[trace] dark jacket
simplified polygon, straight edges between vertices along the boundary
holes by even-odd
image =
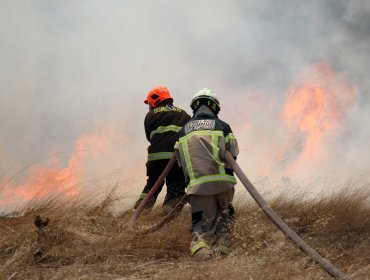
[[[170,104],[164,104],[150,110],[146,115],[144,123],[146,137],[150,143],[148,150],[148,161],[166,159],[170,159],[172,156],[174,151],[174,147],[177,137],[177,133],[190,118],[190,117],[185,111]]]

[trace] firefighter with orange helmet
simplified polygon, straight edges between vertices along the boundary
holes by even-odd
[[[229,125],[217,117],[220,110],[220,103],[216,94],[210,90],[205,88],[196,93],[192,100],[191,105],[194,115],[183,127],[179,132],[175,148],[178,161],[184,172],[187,184],[188,201],[191,207],[192,215],[192,239],[190,247],[190,254],[198,260],[208,260],[215,254],[227,254],[231,251],[230,244],[234,221],[234,210],[232,203],[236,181],[231,168],[225,161],[224,156],[227,150],[236,158],[238,151],[238,143]]]
[[[164,86],[160,86],[153,89],[148,93],[144,103],[149,105],[149,111],[145,117],[144,124],[146,137],[150,144],[148,148],[148,157],[146,165],[147,171],[147,182],[141,194],[134,207],[136,209],[147,195],[165,168],[174,153],[174,147],[177,137],[177,133],[191,117],[183,110],[173,105],[173,100],[168,89]],[[178,205],[185,193],[185,181],[183,173],[180,167],[175,164],[165,179],[167,187],[167,192],[163,204],[163,209],[165,213],[175,210],[179,210],[183,207],[184,203]],[[164,184],[164,181],[146,205],[144,209],[151,209],[154,205],[159,194]]]

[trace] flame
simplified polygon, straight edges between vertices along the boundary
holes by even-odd
[[[304,170],[309,166],[314,164],[318,165],[331,156],[333,148],[329,140],[335,142],[336,133],[344,123],[347,111],[354,102],[355,96],[355,91],[353,87],[348,84],[325,63],[321,63],[313,67],[303,83],[293,85],[289,90],[283,113],[283,121],[287,128],[290,134],[290,140],[283,154],[287,154],[288,150],[298,148],[298,154],[292,165],[287,170],[291,172],[295,172]]]
[[[29,168],[28,175],[24,183],[17,185],[12,185],[8,184],[1,190],[0,204],[4,207],[13,205],[17,202],[23,202],[28,201],[37,196],[47,195],[54,192],[61,193],[67,198],[78,196],[85,190],[81,182],[98,173],[100,170],[111,171],[112,166],[112,162],[116,156],[116,163],[124,160],[121,156],[117,161],[117,155],[124,145],[128,143],[128,138],[114,127],[109,125],[99,125],[95,131],[82,135],[75,143],[75,147],[65,167],[62,162],[58,154],[50,154],[47,166],[36,165]]]

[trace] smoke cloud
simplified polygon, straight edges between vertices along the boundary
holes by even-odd
[[[48,1],[44,0],[18,1],[0,1],[0,187],[6,183],[8,191],[32,187],[26,184],[30,169],[12,179],[17,171],[33,163],[37,166],[67,168],[76,154],[80,152],[83,179],[100,178],[110,172],[118,172],[120,180],[133,180],[129,186],[140,189],[145,181],[146,141],[143,129],[143,119],[148,109],[143,103],[146,93],[155,86],[166,85],[172,93],[176,105],[190,111],[189,105],[192,95],[201,88],[208,87],[220,96],[222,107],[220,117],[230,124],[238,138],[241,152],[237,160],[254,182],[266,177],[275,180],[273,185],[284,185],[287,181],[301,182],[320,177],[330,178],[368,176],[369,157],[370,81],[367,76],[370,71],[370,3],[358,0],[347,1],[339,0],[299,2],[291,0],[269,1],[199,1],[193,4],[186,1]],[[315,160],[297,164],[308,143],[307,131],[295,130],[284,121],[284,112],[293,89],[299,90],[316,75],[325,76],[314,70],[318,65],[325,65],[334,73],[319,85],[326,91],[321,109],[328,110],[328,104],[340,104],[340,121],[335,121],[330,114],[315,120],[336,125],[322,132],[316,151]],[[88,134],[106,148],[97,153],[91,145],[79,146]],[[351,103],[344,98],[348,91],[328,85],[337,82],[350,88]],[[295,98],[306,100],[313,90]]]

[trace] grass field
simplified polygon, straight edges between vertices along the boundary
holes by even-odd
[[[190,228],[190,209],[187,205],[179,216],[160,229],[148,235],[128,231],[127,223],[133,212],[127,211],[118,214],[111,209],[115,199],[111,194],[104,197],[79,197],[67,202],[60,196],[50,196],[33,200],[12,217],[4,216],[0,218],[0,279],[249,279],[333,279],[294,245],[278,230],[252,200],[246,194],[235,198],[236,214],[236,223],[233,241],[233,252],[227,257],[219,257],[207,262],[197,263],[189,256]],[[361,189],[347,188],[337,193],[317,199],[307,200],[303,196],[281,196],[268,202],[281,216],[303,239],[337,267],[353,279],[370,279],[370,194],[368,186]],[[159,207],[150,213],[142,216],[138,222],[137,227],[152,225],[162,218]],[[42,220],[49,219],[47,226],[35,227],[35,218],[38,214]]]

